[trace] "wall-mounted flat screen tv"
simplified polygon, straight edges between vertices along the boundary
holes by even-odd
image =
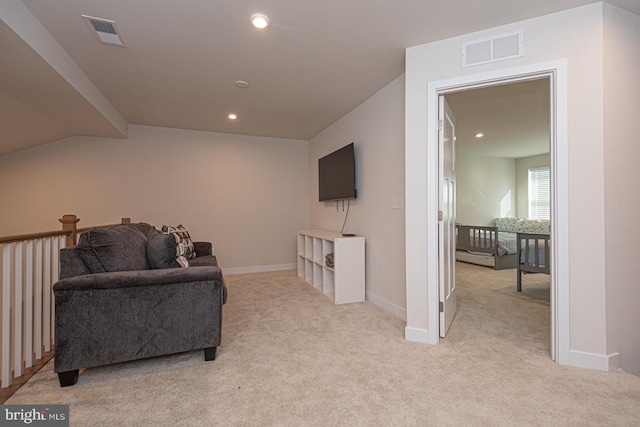
[[[356,198],[355,177],[355,160],[354,143],[351,143],[323,157],[318,160],[319,182],[319,201],[327,201]]]

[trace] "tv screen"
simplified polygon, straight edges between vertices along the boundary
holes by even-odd
[[[345,199],[356,198],[355,177],[355,163],[354,142],[344,147],[319,159],[318,161],[319,181],[319,201],[327,201]]]

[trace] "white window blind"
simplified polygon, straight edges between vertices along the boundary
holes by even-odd
[[[550,220],[550,167],[541,167],[541,168],[528,169],[528,218],[535,220]]]

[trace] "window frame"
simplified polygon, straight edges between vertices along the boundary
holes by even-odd
[[[550,220],[551,212],[551,181],[550,166],[542,166],[528,169],[527,176],[527,185],[528,219],[535,220]]]

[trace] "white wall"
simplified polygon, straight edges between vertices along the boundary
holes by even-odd
[[[464,225],[472,225],[493,226],[495,217],[516,217],[516,161],[512,159],[465,155],[458,152],[456,156],[456,221]]]
[[[637,330],[640,325],[640,288],[639,284],[640,270],[638,259],[638,243],[640,239],[640,229],[637,218],[640,211],[640,169],[637,164],[640,157],[640,85],[638,81],[640,73],[640,17],[609,5],[605,5],[604,50],[604,135],[605,139],[604,162],[605,169],[606,291],[607,323],[607,349],[609,353],[620,351],[621,356],[620,363],[623,370],[640,375],[640,335]]]
[[[404,209],[392,209],[393,200],[404,198],[404,75],[392,82],[354,110],[310,140],[309,168],[310,172],[309,188],[310,220],[311,228],[340,232],[347,212],[336,208],[336,202],[318,202],[318,181],[317,162],[319,158],[351,142],[355,142],[356,158],[356,179],[358,198],[350,201],[350,210],[344,231],[358,234],[366,238],[366,299],[400,317],[405,317],[404,225]]]
[[[73,137],[0,157],[0,178],[3,208],[0,212],[0,236],[61,229],[57,220],[62,214],[77,214],[85,226],[118,222],[121,217],[131,217],[133,222],[144,221],[158,226],[184,224],[196,240],[211,241],[222,266],[230,273],[239,268],[275,269],[296,266],[296,230],[308,227],[309,171],[308,161],[309,151],[308,141],[243,136],[144,126],[130,126],[128,139]]]
[[[407,329],[415,337],[438,336],[428,328],[435,315],[424,307],[438,307],[430,300],[436,298],[425,283],[434,274],[428,269],[435,254],[429,254],[427,241],[436,237],[427,234],[435,215],[426,209],[430,195],[426,193],[426,182],[437,172],[428,168],[427,154],[430,148],[426,142],[436,130],[428,126],[431,111],[427,107],[427,89],[432,82],[521,67],[534,69],[536,64],[567,61],[567,158],[562,171],[568,174],[568,216],[571,220],[562,232],[567,233],[568,264],[558,268],[564,270],[566,283],[559,283],[566,291],[570,301],[567,308],[570,354],[571,359],[565,362],[575,366],[607,367],[616,354],[609,354],[606,342],[604,221],[603,104],[603,3],[586,6],[407,49],[406,84],[406,138],[407,250]],[[518,30],[524,30],[525,55],[520,58],[465,68],[461,67],[461,43]]]
[[[516,207],[517,217],[521,217],[528,218],[528,170],[532,168],[550,167],[551,162],[550,153],[541,155],[522,158],[516,160]]]

